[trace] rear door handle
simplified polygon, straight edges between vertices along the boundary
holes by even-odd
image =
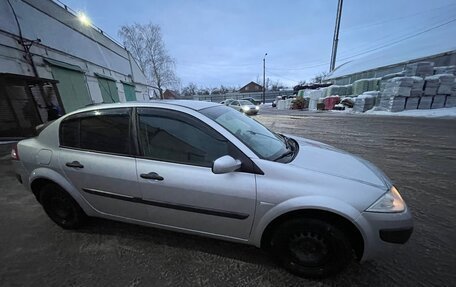
[[[151,173],[146,173],[140,174],[140,177],[146,179],[151,179],[155,180],[162,181],[164,178],[155,172],[149,172]]]
[[[76,168],[84,168],[84,166],[80,163],[78,161],[74,161],[72,162],[67,162],[66,165],[67,167]]]

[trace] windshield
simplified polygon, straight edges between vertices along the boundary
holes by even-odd
[[[278,136],[256,121],[230,108],[223,106],[217,106],[201,110],[200,112],[215,121],[235,136],[248,147],[258,156],[263,159],[274,160],[288,150],[282,138]]]
[[[239,101],[240,105],[251,105],[253,104],[249,101],[245,100],[241,100]]]

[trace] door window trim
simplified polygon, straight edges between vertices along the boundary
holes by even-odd
[[[134,113],[133,108],[129,107],[124,107],[122,108],[114,108],[100,109],[76,113],[64,118],[59,125],[59,148],[82,151],[111,155],[117,156],[130,157],[135,158],[138,153],[138,146],[136,143],[136,139],[132,136],[136,135],[136,128],[134,120]],[[63,131],[62,133],[63,124],[67,121],[77,119],[95,117],[98,115],[96,114],[102,111],[107,115],[118,114],[124,114],[123,111],[129,116],[129,137],[130,153],[128,154],[103,151],[70,146],[64,145],[62,143]],[[80,128],[79,131],[80,134]]]

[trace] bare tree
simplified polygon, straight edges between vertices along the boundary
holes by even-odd
[[[312,82],[317,83],[322,83],[326,78],[329,74],[330,73],[326,72],[323,71],[313,77]]]
[[[274,81],[276,82],[272,82],[272,85],[271,90],[274,91],[279,91],[279,90],[284,88],[284,87],[283,83],[279,80]]]
[[[189,83],[187,86],[182,89],[182,94],[185,96],[192,96],[197,94],[198,93],[198,89],[197,85],[193,83]]]
[[[176,88],[179,84],[179,80],[175,73],[175,61],[169,56],[164,44],[160,27],[151,23],[145,24],[136,24],[122,26],[118,33],[123,40],[124,46],[129,50],[136,61],[145,74],[150,84],[158,89],[160,98],[163,98],[163,92],[165,88]]]

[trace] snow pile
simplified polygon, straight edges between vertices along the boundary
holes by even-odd
[[[428,110],[410,110],[394,113],[373,109],[366,112],[365,114],[376,115],[398,116],[421,117],[435,118],[446,117],[456,118],[456,107],[451,108],[436,109]]]

